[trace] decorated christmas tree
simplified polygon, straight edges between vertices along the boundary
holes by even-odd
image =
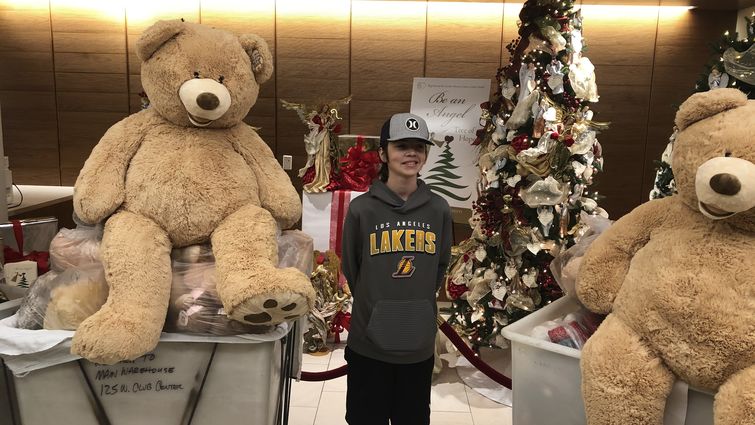
[[[507,46],[511,56],[510,63],[497,71],[498,88],[490,101],[482,105],[484,125],[475,141],[480,147],[479,165],[480,171],[479,196],[473,206],[472,236],[455,248],[447,279],[447,291],[454,304],[454,311],[449,321],[476,346],[505,346],[505,341],[499,332],[502,327],[546,305],[561,296],[562,292],[548,267],[556,254],[575,243],[586,228],[580,220],[581,213],[606,215],[595,200],[596,194],[588,191],[594,173],[602,168],[601,148],[595,134],[606,125],[592,121],[590,106],[598,97],[593,64],[583,55],[582,20],[580,12],[573,10],[573,0],[527,0],[520,13],[519,37]]]
[[[453,181],[462,178],[453,171],[458,168],[454,163],[454,157],[450,147],[453,140],[453,136],[445,136],[444,140],[442,143],[443,151],[440,155],[440,159],[437,161],[436,166],[429,170],[428,175],[422,178],[433,191],[444,194],[446,196],[459,201],[464,201],[470,198],[470,194],[465,197],[452,192],[455,189],[465,189],[465,186],[454,183]]]
[[[749,99],[755,99],[755,11],[751,17],[745,17],[747,34],[739,40],[738,34],[727,31],[712,45],[713,53],[696,83],[694,92],[703,92],[720,88],[736,88],[747,94]],[[671,162],[673,151],[673,145],[676,134],[675,129],[663,154],[661,160],[657,162],[658,166],[653,188],[649,196],[650,200],[666,197],[675,193],[675,185]]]

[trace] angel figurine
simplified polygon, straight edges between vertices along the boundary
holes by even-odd
[[[546,66],[546,70],[550,76],[548,80],[548,84],[551,89],[553,94],[556,95],[560,94],[564,92],[564,79],[563,64],[559,60],[555,59],[550,63]]]
[[[282,106],[286,109],[295,111],[303,123],[309,128],[309,132],[304,137],[305,150],[308,156],[306,165],[300,169],[298,175],[303,178],[304,184],[303,189],[309,193],[317,193],[324,192],[330,183],[331,167],[331,152],[332,134],[339,126],[337,121],[341,119],[338,115],[338,108],[349,103],[351,96],[345,98],[323,103],[313,106],[289,102],[281,100]]]
[[[714,67],[708,77],[708,85],[711,90],[722,88],[726,88],[728,86],[729,76],[726,72],[722,72],[717,68]]]
[[[519,71],[520,87],[519,91],[518,102],[526,98],[536,87],[535,79],[536,79],[535,67],[535,63],[522,63]]]

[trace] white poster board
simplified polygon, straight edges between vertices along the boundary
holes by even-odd
[[[472,144],[476,137],[476,132],[480,127],[481,103],[488,101],[490,88],[490,79],[414,78],[411,106],[411,112],[425,119],[435,145],[430,151],[427,161],[420,176],[434,192],[444,197],[451,207],[471,209],[472,203],[476,198],[476,187],[479,176],[477,164],[477,147]]]

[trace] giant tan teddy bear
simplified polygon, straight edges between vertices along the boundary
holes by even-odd
[[[622,218],[597,239],[584,257],[577,286],[577,296],[590,310],[610,314],[584,348],[582,355],[582,392],[589,425],[659,425],[663,423],[665,403],[676,377],[696,388],[715,393],[715,425],[742,425],[755,423],[755,103],[735,89],[720,89],[691,96],[681,107],[676,116],[676,124],[680,131],[675,143],[672,163],[679,195],[646,203]]]
[[[150,107],[113,125],[93,150],[76,181],[74,196],[74,212],[87,224],[106,220],[102,245],[102,259],[110,292],[103,308],[81,324],[74,337],[72,351],[92,361],[107,364],[138,357],[156,346],[165,320],[171,286],[171,249],[208,241],[212,243],[217,269],[217,290],[226,312],[232,319],[256,325],[273,324],[304,315],[314,303],[314,292],[307,276],[292,268],[277,269],[276,223],[285,229],[300,219],[301,205],[297,192],[261,137],[242,121],[258,97],[259,86],[272,75],[272,56],[265,42],[256,35],[235,36],[206,26],[176,21],[159,21],[145,31],[137,42],[137,53],[141,61],[141,82],[151,102]]]

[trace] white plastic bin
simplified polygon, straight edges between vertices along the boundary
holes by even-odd
[[[95,364],[82,359],[65,358],[58,364],[36,369],[33,355],[21,365],[36,370],[16,376],[6,369],[9,402],[1,404],[10,407],[12,420],[2,422],[17,425],[73,424],[80,425],[207,425],[227,424],[270,425],[275,424],[281,399],[282,343],[277,334],[268,341],[251,341],[238,337],[211,337],[165,334],[155,350],[131,362],[122,362],[111,366]],[[49,350],[66,355],[71,346],[69,340],[39,354],[49,362]],[[0,318],[10,315],[3,305],[0,309]]]
[[[570,297],[564,297],[518,321],[504,328],[503,335],[511,341],[512,361],[513,425],[582,425],[586,423],[581,391],[580,351],[572,348],[534,338],[530,336],[534,327],[576,311],[580,308],[578,302]],[[713,396],[690,389],[686,403],[686,422],[675,421],[671,416],[672,410],[669,406],[686,400],[668,400],[665,424],[706,425],[713,425]]]

